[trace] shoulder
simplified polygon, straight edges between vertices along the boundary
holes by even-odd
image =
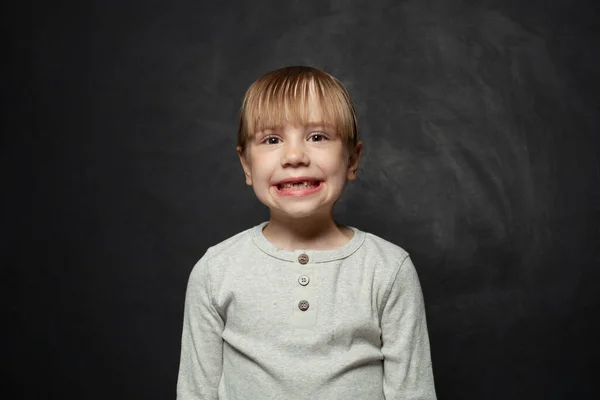
[[[241,257],[248,257],[250,252],[254,249],[252,236],[254,227],[252,227],[236,234],[208,248],[202,257],[197,262],[192,270],[191,275],[191,279],[204,279],[206,275],[210,276],[214,266],[222,265],[228,260]]]
[[[380,237],[374,234],[365,232],[364,248],[366,259],[372,262],[368,264],[373,264],[384,271],[381,276],[390,283],[398,279],[415,284],[419,281],[417,271],[407,250],[400,246],[390,241]]]
[[[405,249],[394,243],[369,232],[364,232],[365,236],[363,246],[368,254],[384,262],[388,262],[399,265],[409,257],[409,253]]]
[[[254,227],[252,227],[236,234],[208,248],[203,258],[207,260],[223,258],[232,255],[237,255],[246,250],[248,245],[252,243],[252,236]]]

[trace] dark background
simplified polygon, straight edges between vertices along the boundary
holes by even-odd
[[[283,1],[123,1],[41,2],[3,5],[4,56],[1,158],[2,215],[2,294],[5,312],[2,375],[11,399],[174,399],[185,288],[190,270],[208,247],[269,217],[246,184],[234,150],[237,115],[244,91],[261,74],[284,65],[309,64],[325,69],[343,81],[355,97],[365,152],[358,180],[349,186],[335,213],[340,221],[398,243],[411,253],[420,276],[426,301],[436,387],[440,399],[559,399],[594,398],[600,394],[598,377],[592,372],[599,360],[600,211],[598,6],[592,1]]]

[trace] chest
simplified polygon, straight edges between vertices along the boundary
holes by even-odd
[[[341,260],[336,262],[321,264],[296,265],[284,262],[271,264],[252,263],[243,268],[230,271],[224,276],[215,295],[218,309],[225,321],[225,329],[238,334],[250,334],[268,340],[284,341],[288,338],[295,344],[306,341],[303,345],[330,343],[348,344],[363,340],[374,343],[380,339],[379,310],[386,283],[378,279],[374,268],[365,265],[345,263]]]

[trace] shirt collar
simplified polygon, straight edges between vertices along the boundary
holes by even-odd
[[[365,238],[365,233],[354,227],[348,227],[354,231],[354,236],[345,244],[339,248],[328,250],[313,250],[309,249],[287,250],[279,248],[267,240],[263,233],[263,228],[268,224],[268,220],[260,224],[255,226],[252,230],[253,241],[258,248],[265,253],[275,258],[286,261],[299,263],[298,257],[302,254],[308,255],[308,264],[317,263],[324,263],[345,258],[357,251],[363,243]]]

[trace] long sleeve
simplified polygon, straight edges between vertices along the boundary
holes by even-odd
[[[218,400],[218,387],[222,370],[222,363],[223,341],[221,336],[224,326],[223,320],[214,306],[211,285],[210,273],[206,254],[193,269],[188,282],[185,301],[180,364],[177,386],[177,400]]]
[[[436,399],[424,303],[422,291],[416,271],[408,254],[402,262],[397,274],[388,291],[381,314],[382,348],[384,359],[384,366],[383,387],[386,400],[405,399],[425,400]]]

